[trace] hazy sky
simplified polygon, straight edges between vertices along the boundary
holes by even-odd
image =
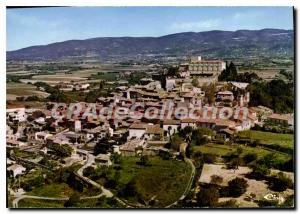
[[[38,8],[16,9],[7,9],[7,50],[14,50],[35,45],[41,45],[73,39],[84,39],[96,37],[141,36],[159,36],[174,33],[191,31],[195,32],[213,30],[259,29],[268,28],[293,29],[293,11],[292,7],[63,7],[59,8]]]

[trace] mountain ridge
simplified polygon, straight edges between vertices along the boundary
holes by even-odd
[[[145,57],[148,55],[169,55],[180,56],[198,54],[202,54],[213,58],[236,57],[267,56],[293,56],[294,36],[294,30],[288,30],[267,28],[259,30],[248,30],[244,29],[235,31],[227,31],[217,30],[198,32],[185,32],[177,33],[156,37],[133,37],[129,36],[121,37],[98,37],[79,40],[75,39],[43,45],[32,46],[12,51],[7,51],[7,60],[48,60],[63,59],[75,57],[89,57],[91,56],[106,60],[112,59],[117,57],[136,58],[137,54]]]

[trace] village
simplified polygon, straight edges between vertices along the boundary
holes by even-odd
[[[70,103],[48,101],[45,108],[29,108],[23,107],[6,109],[6,136],[9,203],[11,207],[32,206],[32,200],[35,204],[48,203],[51,208],[56,200],[59,207],[94,206],[98,206],[147,208],[156,207],[251,207],[290,206],[290,201],[293,197],[293,179],[294,115],[290,113],[278,113],[271,108],[261,105],[254,106],[249,104],[252,97],[250,90],[251,83],[239,81],[220,81],[220,76],[228,67],[225,61],[205,59],[199,56],[193,56],[188,62],[179,64],[176,71],[164,70],[165,78],[159,73],[155,73],[150,77],[141,78],[138,84],[129,85],[126,81],[120,82],[108,96],[95,97],[96,103],[77,101]],[[89,83],[61,82],[56,86],[61,92],[76,91],[88,93],[91,88]],[[38,195],[39,190],[44,186],[65,183],[70,194]],[[166,170],[155,180],[154,170]],[[211,201],[201,200],[212,197]],[[43,86],[39,86],[39,90],[44,91]]]

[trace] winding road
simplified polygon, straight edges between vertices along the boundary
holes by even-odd
[[[113,197],[113,193],[110,191],[104,188],[104,187],[92,180],[87,177],[83,176],[83,170],[88,167],[92,165],[93,164],[95,160],[95,156],[91,154],[84,150],[80,150],[81,152],[86,154],[87,156],[87,160],[85,164],[77,171],[76,175],[82,179],[82,180],[91,185],[102,190],[102,194],[109,198]]]
[[[84,150],[79,150],[83,153],[86,154],[87,159],[85,163],[75,174],[81,179],[85,182],[93,186],[102,190],[101,194],[96,195],[94,196],[80,197],[80,199],[92,199],[99,198],[103,196],[110,198],[114,197],[118,202],[128,208],[132,208],[137,207],[128,203],[113,195],[113,193],[99,184],[94,181],[83,175],[83,170],[94,163],[95,159],[95,156],[91,154]],[[61,197],[63,198],[55,197],[31,196],[32,195],[17,195],[17,197],[12,201],[13,208],[18,208],[18,202],[23,199],[27,198],[45,200],[49,200],[66,201],[70,198],[66,197]],[[184,160],[187,163],[191,166],[192,170],[190,179],[187,185],[185,190],[179,199],[173,203],[164,208],[168,208],[172,206],[177,204],[178,202],[179,201],[184,199],[188,193],[191,187],[195,174],[195,167],[191,160],[185,157]]]

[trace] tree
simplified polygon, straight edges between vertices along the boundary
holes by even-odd
[[[210,105],[214,103],[215,101],[216,85],[212,83],[208,85],[206,85],[206,84],[202,86],[202,89],[205,93],[207,101]]]
[[[203,154],[203,159],[204,163],[214,163],[216,160],[216,155],[207,153]]]
[[[227,208],[238,208],[237,201],[235,199],[231,199],[223,202],[220,202],[218,205],[218,207]]]
[[[39,101],[40,99],[38,96],[34,95],[33,96],[29,96],[24,100],[27,101]]]
[[[97,206],[102,207],[104,207],[107,202],[107,198],[104,196],[102,196],[98,198],[97,202]]]
[[[159,150],[158,156],[159,155],[161,159],[165,160],[169,160],[171,157],[171,155],[169,151]]]
[[[249,86],[249,90],[251,95],[251,97],[249,105],[252,106],[262,105],[274,109],[275,112],[280,113],[288,113],[293,112],[294,108],[294,84],[290,82],[286,83],[282,80],[281,79],[277,79],[269,82],[262,81],[258,81],[254,82]]]
[[[120,164],[121,162],[121,155],[117,153],[113,153],[112,158],[113,163],[116,164]]]
[[[42,175],[38,175],[38,176],[31,178],[28,180],[25,181],[27,182],[22,182],[21,184],[21,188],[22,188],[26,191],[30,191],[35,188],[43,186],[45,184],[45,180],[43,176]]]
[[[177,134],[176,134],[172,137],[171,144],[171,149],[173,149],[175,151],[179,151],[180,145],[180,144],[184,143],[184,140]]]
[[[197,78],[193,78],[192,83],[193,86],[195,87],[199,87],[199,82]]]
[[[179,135],[187,141],[189,141],[192,133],[193,132],[193,128],[191,126],[187,126],[185,127],[179,131]]]
[[[76,207],[76,206],[79,202],[80,201],[80,197],[79,193],[76,192],[72,194],[68,200],[64,203],[64,207]]]
[[[219,81],[236,81],[237,79],[238,74],[237,71],[236,67],[232,61],[229,65],[228,67],[226,64],[226,69],[222,71],[219,77],[218,76]]]
[[[219,192],[217,188],[213,187],[206,187],[208,188],[203,188],[197,195],[197,202],[200,207],[216,207],[218,203],[219,196]]]
[[[237,170],[238,168],[242,163],[242,159],[239,157],[235,158],[234,158],[227,164],[227,168]]]
[[[210,183],[214,184],[219,185],[223,182],[223,178],[220,176],[216,175],[212,175],[211,178],[211,179]]]
[[[149,165],[149,160],[148,156],[144,155],[143,154],[140,158],[139,164],[145,166]]]
[[[255,153],[250,153],[246,154],[243,158],[244,162],[247,164],[257,159],[257,154]]]
[[[280,192],[284,191],[288,188],[293,188],[293,184],[292,180],[281,172],[280,172],[275,176],[271,177],[270,182],[268,183],[270,183],[269,187],[271,190]]]
[[[67,157],[71,156],[71,155],[73,151],[72,147],[66,144],[61,145],[59,144],[54,144],[51,143],[47,144],[47,147],[55,152],[56,156],[60,157],[61,158]]]
[[[96,144],[94,148],[94,153],[95,155],[102,154],[106,154],[110,147],[109,146],[108,140],[107,138],[103,138],[97,143]]]
[[[274,164],[276,160],[275,154],[274,153],[270,153],[266,155],[262,158],[257,161],[260,164],[265,165],[269,168],[271,168]]]
[[[167,68],[167,76],[177,76],[179,72],[179,68],[177,67],[171,66]]]
[[[126,198],[131,197],[135,197],[137,194],[136,185],[136,181],[137,180],[133,179],[125,185],[125,187],[120,189],[118,193],[121,196]]]
[[[99,86],[99,90],[103,90],[105,85],[105,82],[104,81],[100,81]]]
[[[250,173],[252,177],[254,177],[256,179],[262,179],[269,175],[270,173],[270,168],[268,167],[264,164],[258,164],[257,162],[253,168],[251,173]]]
[[[200,129],[193,130],[191,137],[191,143],[195,145],[203,145],[209,142],[208,138],[205,135],[204,137],[204,132],[202,128],[198,128]]]
[[[294,168],[294,162],[293,158],[290,158],[290,159],[282,164],[281,170],[286,171],[293,172]]]
[[[230,195],[233,197],[238,197],[242,195],[242,194],[246,192],[248,186],[247,182],[244,178],[240,178],[238,177],[228,182],[229,192],[230,190]]]
[[[32,114],[32,117],[35,119],[42,117],[45,117],[45,115],[42,111],[38,110],[36,112],[35,110]]]
[[[95,174],[95,170],[94,167],[90,166],[86,167],[83,171],[83,175],[86,177],[91,177]]]
[[[74,174],[75,173],[70,173],[68,178],[67,179],[67,184],[74,189],[79,192],[83,192],[84,186],[81,180],[78,180],[77,176],[76,178]]]

